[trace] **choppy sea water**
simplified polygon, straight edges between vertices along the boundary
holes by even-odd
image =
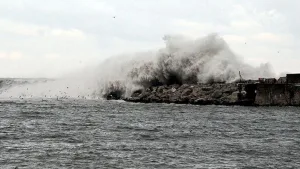
[[[0,105],[0,168],[131,168],[160,168],[164,169],[171,168],[243,168],[247,169],[254,168],[300,168],[300,109],[296,107],[251,107],[201,106],[165,104],[139,104],[120,102],[92,100],[65,100],[61,101],[53,100],[1,100]]]

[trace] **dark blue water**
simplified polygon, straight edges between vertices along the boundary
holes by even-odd
[[[123,168],[224,168],[300,168],[300,109],[293,107],[265,107],[261,108],[247,107],[201,106],[162,104],[136,104],[120,102],[107,102],[92,100],[59,101],[53,100],[44,101],[38,100],[15,100],[13,101],[0,101],[0,168]]]

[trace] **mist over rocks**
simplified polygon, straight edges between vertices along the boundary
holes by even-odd
[[[101,65],[101,72],[108,72],[99,74],[99,82],[100,94],[106,97],[112,92],[111,88],[116,88],[118,92],[122,92],[122,97],[126,98],[130,97],[132,93],[137,90],[144,90],[151,87],[176,85],[191,84],[226,83],[230,83],[239,79],[239,71],[241,72],[244,79],[256,79],[260,77],[274,77],[275,73],[272,71],[272,67],[268,63],[262,64],[258,67],[254,67],[244,62],[242,58],[236,55],[230,48],[223,38],[216,34],[209,34],[207,36],[191,40],[180,36],[166,36],[162,39],[165,41],[165,47],[158,50],[140,53],[136,53],[131,55],[121,55],[109,59]],[[114,87],[106,88],[107,84],[113,84]]]
[[[49,81],[18,85],[14,84],[10,85],[4,92],[0,94],[0,98],[17,98],[21,97],[38,98],[64,98],[113,99],[129,98],[134,94],[143,92],[147,90],[151,90],[156,87],[164,86],[168,88],[175,85],[180,86],[188,85],[193,86],[200,84],[226,83],[231,83],[239,79],[239,70],[244,79],[256,79],[260,77],[275,77],[271,66],[267,63],[263,63],[258,67],[254,67],[244,62],[242,58],[236,55],[230,48],[223,38],[216,34],[210,34],[206,36],[194,39],[189,39],[182,36],[178,36],[168,35],[163,37],[165,46],[157,50],[127,54],[122,54],[108,58],[97,66],[92,66],[63,77]],[[182,98],[189,96],[190,89],[184,89],[182,94]],[[213,86],[205,86],[200,90],[210,92]],[[214,93],[212,97],[223,97],[222,91]],[[173,87],[170,91],[176,90]],[[193,89],[192,93],[196,93]]]

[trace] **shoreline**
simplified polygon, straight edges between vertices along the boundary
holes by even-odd
[[[146,88],[146,89],[137,91],[132,94],[131,97],[123,98],[119,98],[127,102],[140,103],[164,103],[200,105],[213,105],[236,106],[251,106],[255,107],[262,106],[277,106],[281,107],[286,106],[300,106],[300,89],[292,85],[284,84],[275,84],[247,83],[214,83],[210,84],[199,84],[167,85]]]
[[[249,104],[245,103],[227,104],[212,103],[206,104],[190,103],[182,103],[166,102],[149,102],[139,101],[135,101],[128,99],[124,98],[126,99],[122,99],[122,101],[130,103],[135,103],[152,104],[150,103],[157,104],[169,104],[184,105],[188,105],[203,106],[207,106],[211,105],[216,106],[229,106],[227,107],[234,106],[251,107],[300,107],[300,105],[283,105],[277,104],[265,105]]]

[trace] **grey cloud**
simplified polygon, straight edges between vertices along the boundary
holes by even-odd
[[[33,58],[43,54],[53,52],[61,53],[64,57],[71,56],[77,59],[85,55],[100,55],[104,53],[110,54],[109,50],[114,52],[121,48],[125,49],[127,43],[129,48],[140,48],[139,44],[149,45],[162,43],[162,38],[164,34],[175,33],[184,33],[190,26],[192,30],[190,33],[194,34],[198,30],[205,34],[215,30],[220,31],[222,35],[229,35],[240,36],[246,39],[254,33],[266,32],[278,35],[287,35],[294,39],[293,44],[282,44],[281,48],[289,48],[290,51],[299,47],[300,25],[297,14],[300,1],[294,0],[285,1],[279,0],[230,0],[226,1],[222,0],[166,0],[162,1],[146,0],[105,0],[101,1],[97,0],[64,0],[66,1],[58,0],[44,1],[38,0],[4,0],[0,2],[0,19],[6,19],[21,24],[29,24],[48,27],[52,29],[61,29],[65,30],[76,29],[85,33],[89,38],[84,41],[71,43],[66,40],[59,41],[53,38],[22,36],[0,32],[0,50],[10,51],[21,50],[25,53]],[[235,22],[242,22],[249,23],[253,21],[256,25],[256,21],[261,26],[255,31],[252,24],[247,28],[236,29],[232,24]],[[180,20],[192,23],[201,23],[194,28],[190,25],[180,27],[173,22]],[[257,42],[257,44],[262,46],[268,43],[264,42]],[[272,50],[277,46],[264,46]],[[210,26],[201,29],[201,24]],[[241,11],[235,8],[240,5]],[[115,45],[120,42],[119,46]],[[40,32],[42,36],[44,32]],[[294,50],[295,53],[299,52]]]

